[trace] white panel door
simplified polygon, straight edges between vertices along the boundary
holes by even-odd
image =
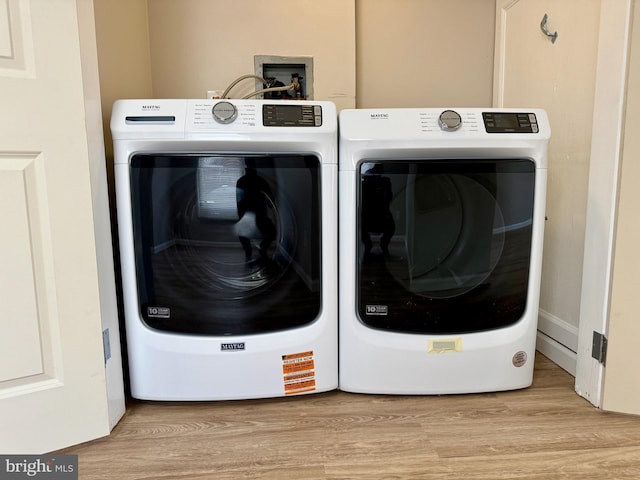
[[[539,107],[548,111],[552,133],[549,151],[547,201],[540,305],[538,349],[571,373],[575,374],[580,310],[583,257],[595,84],[597,59],[600,0],[498,0],[496,7],[496,47],[494,89],[494,105],[509,107]],[[541,25],[546,14],[546,32],[558,35],[555,40],[544,33]]]
[[[82,77],[76,0],[0,0],[0,223],[2,230],[0,237],[0,453],[43,453],[109,434],[109,423],[103,349],[96,246]]]
[[[615,106],[617,115],[612,115],[610,106],[605,107],[606,119],[600,120],[602,129],[619,134],[608,151],[598,145],[599,160],[592,172],[593,183],[598,186],[597,195],[593,195],[593,237],[601,242],[594,241],[593,254],[608,261],[605,279],[606,310],[585,319],[585,350],[588,346],[591,331],[603,332],[608,338],[605,368],[586,355],[576,383],[576,390],[588,393],[590,401],[606,410],[640,415],[640,358],[637,353],[640,330],[638,319],[638,294],[640,290],[638,246],[640,242],[640,217],[637,212],[640,201],[640,138],[638,134],[640,123],[640,10],[628,0],[616,4],[615,17],[609,18],[600,36],[608,42],[601,47],[606,59],[601,67],[605,78],[611,78],[611,86],[599,94],[601,104]],[[583,304],[585,312],[590,311],[586,294]],[[602,228],[602,219],[607,221],[608,228]],[[585,267],[589,264],[585,256]]]

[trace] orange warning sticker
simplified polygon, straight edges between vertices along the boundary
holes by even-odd
[[[284,355],[282,356],[283,362],[292,360],[308,358],[309,357],[313,357],[313,351],[308,351],[306,352],[300,352],[300,353]]]
[[[289,364],[283,364],[283,373],[285,374],[297,372],[301,371],[314,370],[314,363],[313,359]]]
[[[309,351],[292,354],[282,355],[282,364],[284,391],[285,395],[299,394],[313,391],[316,389],[315,372],[315,364],[313,355],[313,351]]]
[[[304,382],[298,382],[291,384],[285,384],[284,389],[285,387],[285,394],[289,395],[294,394],[305,392],[314,391],[316,385],[315,380],[309,380]]]

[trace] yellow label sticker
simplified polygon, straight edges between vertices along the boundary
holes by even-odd
[[[462,343],[462,337],[458,337],[454,338],[432,339],[428,340],[428,353],[451,353],[462,352],[463,348]]]

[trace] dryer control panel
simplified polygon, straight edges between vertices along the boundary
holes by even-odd
[[[539,129],[537,119],[535,113],[499,112],[483,112],[482,115],[485,127],[486,133],[538,133]]]

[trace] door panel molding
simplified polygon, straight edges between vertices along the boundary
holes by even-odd
[[[0,398],[24,394],[30,389],[36,391],[61,385],[61,343],[57,309],[53,248],[50,233],[49,207],[47,201],[44,154],[35,152],[0,152],[0,189],[3,193],[3,201],[0,205],[0,222],[9,228],[11,235],[0,235],[0,256],[3,267],[0,271],[0,283],[2,290],[9,293],[0,307],[0,318],[17,318],[21,321],[1,325],[0,348],[5,352],[9,352],[14,361],[0,363]],[[29,242],[23,242],[23,238],[29,238]]]
[[[0,0],[0,76],[12,77],[35,78],[35,73],[34,51],[31,25],[30,0]]]

